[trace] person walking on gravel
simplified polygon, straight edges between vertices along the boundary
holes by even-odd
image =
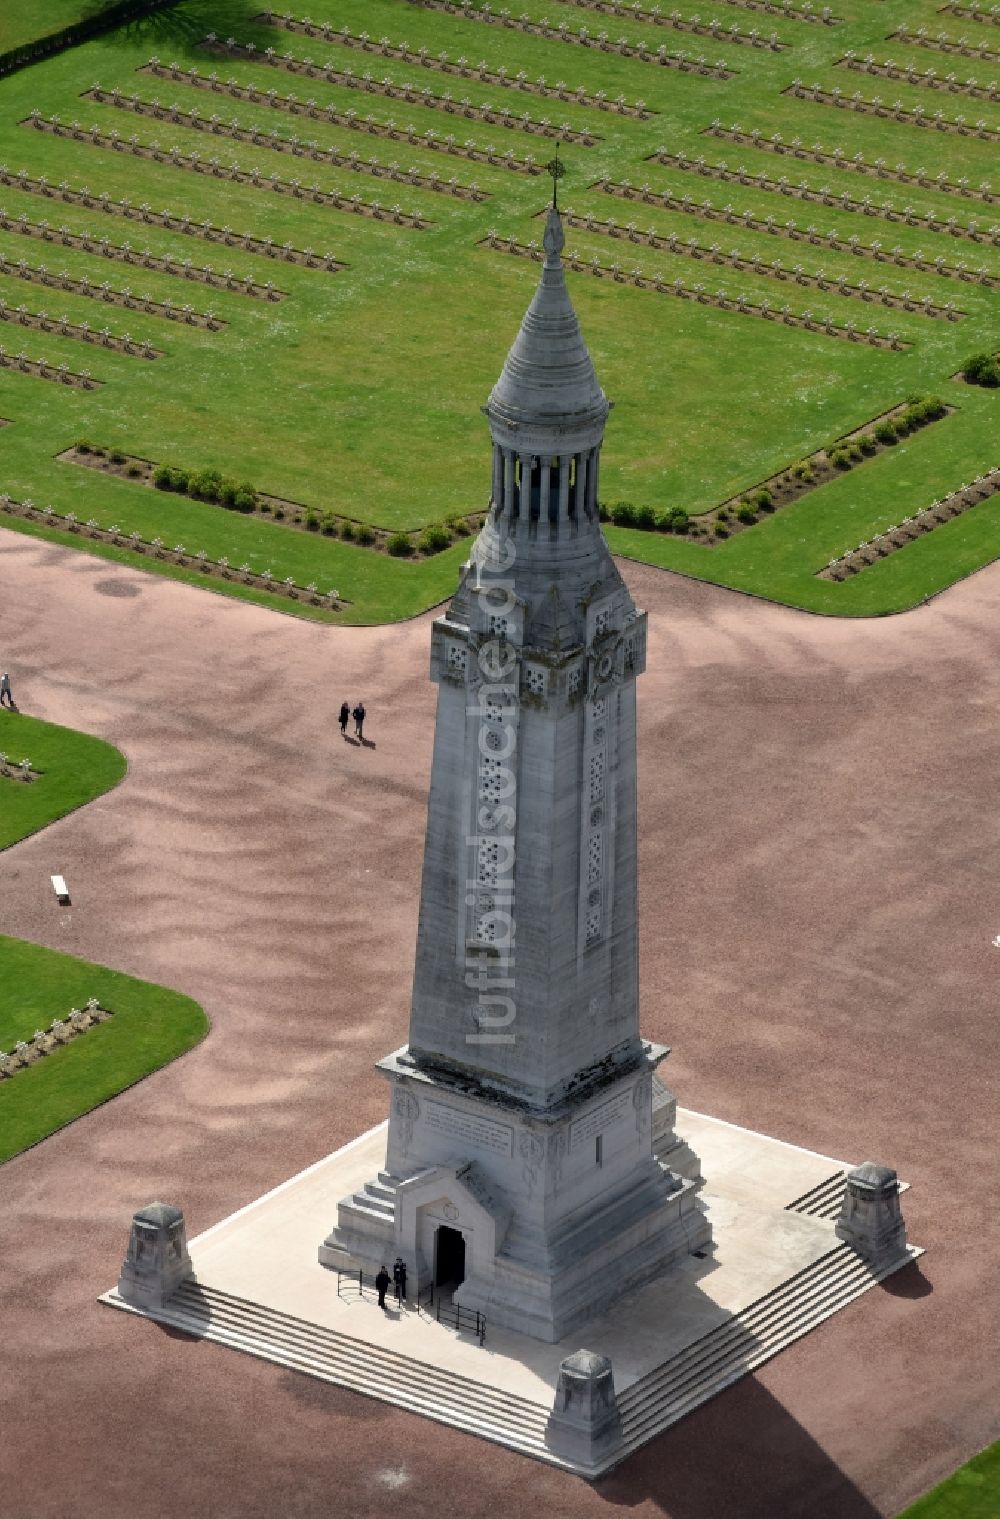
[[[350,715],[350,710],[348,702],[344,701],[341,706],[339,714],[339,723],[342,736],[346,738],[346,734],[347,726]]]
[[[355,724],[355,735],[360,741],[363,737],[363,726],[366,715],[365,709],[360,699],[353,710],[352,714]]]

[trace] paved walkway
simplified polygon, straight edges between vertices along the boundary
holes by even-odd
[[[2,651],[23,710],[103,735],[126,750],[131,771],[119,789],[0,857],[0,926],[15,933],[175,986],[201,1000],[214,1022],[209,1040],[166,1070],[0,1170],[2,1285],[0,1490],[9,1519],[310,1518],[321,1515],[534,1515],[586,1519],[623,1507],[647,1519],[869,1519],[890,1514],[999,1432],[1000,1367],[993,1333],[1000,1305],[997,980],[1000,730],[1000,565],[982,573],[912,615],[863,623],[817,619],[634,566],[627,578],[650,615],[649,672],[640,684],[640,810],[644,1032],[675,1047],[665,1072],[685,1105],[820,1151],[889,1161],[913,1183],[906,1216],[928,1256],[674,1429],[593,1490],[497,1448],[266,1365],[172,1336],[94,1302],[116,1274],[133,1207],[157,1198],[182,1204],[195,1234],[384,1117],[385,1088],[371,1062],[404,1041],[434,709],[427,670],[429,617],[392,629],[330,631],[0,531],[3,579]],[[364,697],[373,748],[343,743],[335,724],[340,700]],[[75,905],[59,912],[47,879],[65,873]]]

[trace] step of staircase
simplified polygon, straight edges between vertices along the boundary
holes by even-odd
[[[623,1441],[621,1459],[815,1327],[907,1262],[897,1259],[877,1267],[857,1256],[846,1244],[840,1244],[817,1261],[715,1329],[620,1394]]]
[[[184,1331],[322,1379],[457,1428],[592,1479],[609,1470],[642,1445],[812,1329],[921,1252],[912,1249],[904,1259],[872,1266],[840,1241],[818,1260],[728,1319],[619,1393],[623,1442],[602,1465],[590,1469],[559,1458],[544,1443],[549,1407],[499,1388],[194,1281],[186,1282],[161,1310],[145,1315]],[[102,1301],[137,1313],[113,1290]]]
[[[846,1188],[846,1171],[840,1170],[822,1181],[800,1197],[787,1205],[784,1211],[792,1211],[809,1216],[832,1219],[839,1215]]]
[[[552,1459],[543,1442],[548,1408],[499,1389],[202,1284],[191,1281],[184,1283],[164,1308],[149,1316],[192,1334],[281,1364],[544,1459]],[[116,1306],[128,1307],[114,1292],[105,1298]]]

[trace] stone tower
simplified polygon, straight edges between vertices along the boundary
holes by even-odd
[[[599,456],[610,405],[598,381],[563,280],[561,222],[555,209],[547,216],[541,281],[485,408],[494,444],[490,511],[448,611],[433,625],[431,671],[439,691],[408,1045],[378,1063],[392,1086],[385,1171],[339,1205],[337,1225],[319,1252],[324,1264],[371,1266],[401,1254],[414,1284],[457,1282],[455,1300],[508,1327],[548,1341],[559,1340],[622,1293],[710,1239],[709,1225],[695,1198],[701,1182],[697,1160],[672,1132],[673,1102],[652,1073],[668,1051],[641,1039],[638,1022],[636,753],[635,682],[645,663],[645,615],[636,609],[608,551],[597,515]]]

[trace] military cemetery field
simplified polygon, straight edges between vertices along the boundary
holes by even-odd
[[[25,941],[0,935],[0,1163],[166,1063],[203,1036],[208,1024],[201,1009],[187,997]],[[94,737],[24,715],[0,712],[0,849],[5,849],[117,785],[125,773],[127,761],[118,749]],[[101,1008],[93,1017],[85,1008],[91,998]]]
[[[7,847],[116,785],[126,772],[126,759],[116,748],[96,738],[24,715],[2,711],[0,715],[0,850]],[[25,779],[25,760],[29,779]]]
[[[954,379],[970,356],[997,350],[1000,303],[1000,37],[993,26],[938,12],[931,0],[846,0],[832,7],[725,0],[710,10],[635,8],[604,0],[524,0],[508,14],[474,0],[320,0],[270,16],[250,0],[185,2],[10,75],[0,91],[0,359],[2,523],[319,619],[373,622],[409,615],[445,596],[488,499],[488,440],[480,411],[537,277],[538,216],[552,194],[545,166],[561,137],[570,289],[604,386],[617,405],[608,432],[601,492],[617,552],[830,614],[880,613],[912,605],[997,556],[1000,388]],[[885,414],[936,396],[946,409],[935,421],[874,444]]]
[[[202,1038],[208,1027],[204,1012],[194,1001],[175,992],[22,940],[0,935],[0,1059],[4,1073],[0,1081],[0,1162],[5,1161],[167,1063]],[[100,1007],[93,1019],[86,1006],[93,998]]]

